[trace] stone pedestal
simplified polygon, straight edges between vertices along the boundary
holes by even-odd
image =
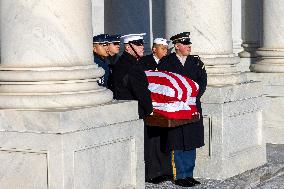
[[[267,106],[264,110],[263,115],[263,119],[266,142],[268,143],[283,144],[284,142],[284,122],[283,118],[284,114],[283,112],[284,98],[284,90],[283,92],[284,84],[284,39],[279,34],[283,31],[284,27],[284,22],[282,18],[284,2],[280,0],[272,1],[264,0],[263,7],[263,43],[261,48],[256,51],[257,55],[259,56],[256,63],[251,66],[251,70],[254,72],[258,72],[257,74],[251,73],[247,75],[252,79],[262,81],[264,84],[264,92],[267,102]]]
[[[101,189],[106,188],[110,189],[121,188],[145,188],[144,179],[144,140],[143,121],[138,119],[137,108],[137,102],[115,102],[107,105],[76,110],[54,111],[24,111],[0,110],[0,158],[1,162],[0,169],[0,189],[68,189],[72,188],[81,189]]]
[[[284,118],[283,120],[284,114],[284,73],[248,73],[247,76],[250,80],[255,80],[262,81],[264,90],[264,101],[265,106],[263,110],[263,121],[264,129],[263,134],[265,138],[266,143],[284,144]]]
[[[231,85],[219,87],[208,87],[205,96],[202,97],[202,104],[204,117],[205,137],[205,146],[197,151],[197,164],[195,172],[196,177],[220,179],[224,179],[241,173],[247,170],[255,168],[266,163],[266,157],[265,142],[262,137],[262,116],[261,111],[263,107],[262,88],[262,84],[259,82],[251,82],[253,83],[240,84],[233,86]]]
[[[197,163],[194,175],[198,177],[217,179],[224,179],[264,164],[266,161],[265,146],[262,137],[262,120],[261,107],[262,93],[261,84],[248,82],[245,74],[241,74],[236,65],[240,62],[239,58],[233,53],[232,30],[232,1],[224,0],[217,1],[203,0],[204,1],[184,0],[178,1],[173,4],[171,0],[166,0],[166,36],[169,37],[174,34],[186,31],[191,31],[192,47],[192,54],[198,54],[204,62],[208,75],[208,87],[202,99],[202,108],[203,106],[206,145],[202,148],[198,150]],[[180,15],[184,15],[182,20]],[[206,16],[203,15],[206,11]]]
[[[104,73],[103,69],[93,62],[92,39],[91,0],[30,1],[21,1],[1,0],[0,12],[1,24],[0,106],[0,189],[7,189],[80,189],[145,188],[144,160],[143,145],[144,126],[143,121],[138,119],[138,108],[136,102],[112,102],[112,92],[102,87],[98,86],[97,81]]]

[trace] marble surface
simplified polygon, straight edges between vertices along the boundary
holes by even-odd
[[[52,1],[17,1],[3,0],[1,3],[1,64],[10,67],[41,67],[64,66],[86,65],[93,63],[92,48],[92,28],[91,1],[87,0],[64,0],[54,2]]]
[[[263,111],[263,118],[264,132],[263,132],[266,142],[270,143],[279,144],[284,144],[284,123],[283,119],[284,115],[284,73],[247,73],[248,78],[252,80],[257,80],[262,82],[263,86],[264,99],[265,107]]]
[[[254,72],[275,73],[284,73],[284,63],[283,58],[284,52],[283,47],[284,49],[284,39],[279,34],[284,28],[284,22],[282,18],[284,8],[284,2],[280,0],[272,1],[267,0],[263,0],[263,33],[262,46],[256,52],[259,58],[256,64],[252,65],[252,69]]]
[[[192,54],[196,54],[200,56],[205,65],[208,76],[208,85],[223,85],[241,83],[245,81],[238,71],[236,66],[239,62],[239,58],[233,53],[232,26],[232,0],[228,1],[222,0],[217,2],[213,2],[209,0],[205,0],[201,2],[190,0],[189,1],[183,0],[177,2],[173,4],[171,0],[165,0],[165,7],[166,10],[165,15],[165,34],[168,39],[175,34],[186,31],[191,31],[192,50]],[[181,19],[181,14],[185,15]],[[206,12],[206,16],[204,16],[204,12]]]
[[[283,172],[284,164],[284,145],[277,145],[267,144],[267,154],[266,154],[268,162],[264,165],[251,170],[249,170],[243,173],[230,178],[222,180],[204,179],[199,178],[198,180],[202,183],[192,188],[199,189],[219,189],[238,188],[257,189],[261,188],[265,189],[269,188],[274,189],[283,189],[283,180],[284,170]],[[160,184],[156,184],[146,183],[146,189],[165,189],[163,188],[172,189],[181,189],[185,187],[181,187],[174,185],[171,181],[167,181]]]
[[[241,173],[245,171],[262,165],[266,163],[265,150],[265,141],[263,137],[262,122],[262,114],[261,112],[263,108],[262,85],[260,82],[253,82],[240,85],[229,85],[221,87],[208,87],[206,92],[202,100],[202,106],[204,118],[205,140],[205,146],[197,150],[197,160],[195,172],[195,176],[202,178],[224,179]]]
[[[232,37],[231,22],[232,24],[231,15],[231,1],[222,0],[215,2],[209,0],[205,0],[201,3],[197,1],[191,0],[181,0],[174,3],[170,0],[165,0],[165,9],[167,10],[165,15],[166,23],[166,37],[169,38],[173,35],[185,31],[191,31],[191,40],[194,45],[192,49],[193,54],[208,54],[219,55],[228,54],[232,53]],[[180,19],[180,14],[185,15]],[[177,24],[177,20],[181,23],[183,24]],[[206,16],[203,15],[206,11]]]
[[[3,0],[0,7],[1,21],[1,55],[0,78],[0,109],[17,109],[36,110],[43,109],[81,107],[103,104],[111,101],[113,97],[111,90],[97,86],[97,80],[104,75],[104,70],[93,63],[92,40],[92,6],[90,0],[84,0],[80,1],[76,0],[62,0],[57,2],[49,1],[15,1]]]
[[[82,109],[78,109],[55,112],[25,111],[13,111],[1,110],[0,123],[0,159],[3,163],[0,167],[0,189],[17,189],[44,188],[61,189],[80,188],[84,189],[119,188],[136,188],[141,189],[145,188],[144,177],[144,125],[143,121],[138,119],[138,111],[136,102],[116,102],[103,106]]]
[[[236,55],[240,52],[243,51],[243,47],[241,46],[243,41],[242,38],[242,13],[243,15],[242,8],[242,1],[240,0],[232,0],[232,29],[233,47],[233,51]]]
[[[92,21],[93,35],[103,34],[104,32],[104,13],[105,15],[104,6],[104,1],[100,0],[91,0],[92,4]]]

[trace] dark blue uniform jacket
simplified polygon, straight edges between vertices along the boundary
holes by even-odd
[[[180,62],[175,53],[171,53],[162,60],[157,69],[163,71],[168,71],[183,75],[193,80],[199,84],[199,93],[196,100],[196,104],[201,117],[200,121],[193,123],[188,124],[174,128],[170,128],[168,132],[167,146],[170,150],[174,149],[179,150],[188,150],[200,147],[204,145],[204,129],[202,115],[202,111],[200,99],[206,89],[207,83],[207,74],[203,63],[198,56],[194,56],[190,55],[188,56],[184,65]]]
[[[104,69],[105,73],[98,82],[99,85],[102,86],[107,87],[109,75],[110,73],[110,69],[108,64],[105,59],[104,59],[98,55],[99,54],[94,53],[94,63],[98,64],[98,65]]]

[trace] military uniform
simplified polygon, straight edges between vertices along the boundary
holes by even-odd
[[[94,63],[98,64],[98,65],[104,69],[105,73],[100,79],[98,82],[99,85],[105,87],[109,86],[108,85],[108,80],[110,73],[110,68],[106,60],[106,58],[100,55],[95,52],[94,53]],[[93,44],[108,44],[108,34],[100,34],[93,37]]]
[[[168,132],[167,145],[167,150],[172,152],[172,165],[174,177],[175,181],[176,180],[175,184],[183,186],[193,186],[200,183],[193,178],[193,171],[195,166],[196,152],[196,148],[204,146],[204,130],[202,112],[201,104],[200,99],[206,89],[207,83],[207,74],[203,63],[198,56],[187,55],[185,62],[181,62],[176,53],[174,52],[165,57],[162,61],[159,66],[159,70],[163,71],[167,71],[179,74],[187,77],[198,83],[199,87],[199,92],[196,99],[196,105],[198,110],[200,114],[200,121],[192,123],[176,127],[177,128],[169,128]],[[171,37],[172,43],[180,43],[184,45],[189,45],[191,44],[189,36],[189,32],[184,32]]]
[[[145,74],[141,66],[135,57],[124,51],[120,57],[117,62],[114,66],[113,73],[114,94],[114,98],[120,100],[138,100],[138,111],[140,119],[146,117],[144,116],[150,115],[153,110],[152,107],[151,94],[148,88],[148,82]]]
[[[158,183],[168,179],[172,177],[172,169],[170,164],[171,160],[169,152],[166,150],[167,128],[148,126],[146,124],[145,131],[145,135],[148,137],[145,141],[145,146],[148,146],[145,149],[145,169],[146,181],[149,182]],[[140,63],[145,71],[148,70],[155,70],[158,68],[160,61],[152,54],[144,56],[140,59]],[[158,43],[160,42],[162,38],[158,38],[159,40],[154,39],[154,42],[159,42],[155,44],[167,45],[166,38],[162,40],[163,43]]]
[[[154,58],[153,54],[149,54],[151,55],[147,55],[141,58],[140,62],[142,66],[145,71],[148,70],[154,70],[158,69],[159,65],[161,61],[158,62],[158,64]]]
[[[196,105],[199,112],[201,116],[200,121],[192,123],[179,127],[169,130],[168,139],[168,148],[170,149],[190,150],[190,149],[202,147],[204,144],[204,131],[202,117],[202,111],[200,99],[206,89],[207,81],[207,76],[206,71],[202,62],[200,61],[198,56],[191,56],[193,55],[188,56],[184,65],[180,62],[175,53],[172,53],[166,57],[159,66],[159,70],[174,72],[187,77],[198,83],[199,87],[199,91],[198,95],[196,99]]]
[[[99,54],[94,53],[94,63],[98,64],[98,65],[104,69],[105,73],[100,79],[98,82],[99,85],[102,86],[107,87],[108,85],[108,81],[110,73],[110,69],[108,64],[105,59],[98,55]]]

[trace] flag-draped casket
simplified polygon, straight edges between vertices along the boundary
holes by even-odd
[[[167,119],[184,120],[189,120],[195,118],[199,115],[197,110],[196,103],[196,97],[198,93],[199,87],[197,83],[190,79],[184,76],[175,73],[163,71],[145,71],[149,84],[149,89],[151,92],[151,96],[153,105],[153,109],[154,113],[161,115]]]

